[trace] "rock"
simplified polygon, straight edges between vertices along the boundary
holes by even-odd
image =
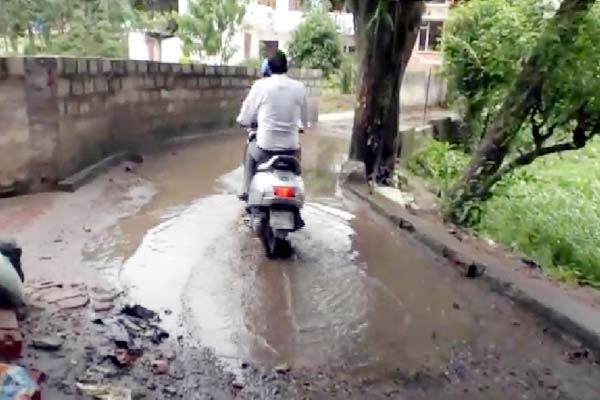
[[[113,400],[132,400],[132,395],[130,389],[119,388],[112,385],[90,385],[79,383],[77,383],[76,386],[79,391],[83,394],[91,397],[96,399]]]
[[[168,387],[163,388],[163,393],[167,394],[169,396],[174,396],[177,394],[177,390],[175,387],[171,386],[166,386]]]
[[[163,340],[167,339],[171,335],[163,329],[157,326],[152,326],[152,330],[151,341],[155,344],[161,344]]]
[[[92,307],[95,312],[105,312],[111,310],[114,306],[115,305],[111,302],[97,302],[95,300],[92,304]]]
[[[34,337],[31,341],[31,346],[37,350],[50,351],[56,351],[60,350],[62,346],[62,342],[60,340],[50,337]]]
[[[55,281],[45,280],[47,281],[42,281],[36,282],[31,284],[31,287],[36,290],[40,290],[52,288],[62,288],[64,284]]]
[[[163,375],[168,374],[169,370],[169,363],[167,360],[161,359],[157,359],[152,362],[152,372],[157,375]]]
[[[245,385],[237,379],[233,381],[232,382],[231,384],[234,389],[239,390],[243,389]]]
[[[399,228],[405,230],[409,232],[414,232],[415,230],[415,228],[413,224],[407,220],[402,218],[401,218],[399,222]]]
[[[285,363],[283,364],[277,365],[273,370],[279,374],[285,374],[291,371],[290,367],[286,364]]]
[[[45,301],[49,303],[55,303],[61,300],[66,300],[77,297],[82,296],[87,296],[86,291],[79,288],[66,288],[54,287],[52,290],[46,291],[42,294],[41,300]]]
[[[60,309],[65,310],[74,309],[83,307],[87,305],[89,301],[89,299],[86,294],[72,298],[58,301],[56,303]]]
[[[121,311],[122,314],[141,319],[148,320],[155,319],[158,315],[153,311],[148,309],[140,305],[126,305]]]
[[[115,366],[122,367],[132,367],[139,357],[140,354],[126,349],[116,349],[113,354],[108,355],[107,358],[112,361]]]
[[[476,278],[482,276],[485,271],[485,267],[483,266],[478,265],[475,263],[471,263],[467,268],[465,272],[466,277],[471,278]]]

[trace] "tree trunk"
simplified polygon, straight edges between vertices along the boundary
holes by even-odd
[[[420,25],[424,5],[423,1],[393,2],[378,0],[351,0],[349,4],[354,15],[360,69],[360,73],[350,154],[350,159],[365,162],[367,177],[382,180],[390,176],[393,171],[399,147],[398,133],[399,129],[399,102],[400,88],[405,68],[412,53]],[[386,7],[390,18],[385,17],[379,7]]]
[[[522,71],[504,101],[500,110],[491,122],[487,131],[478,148],[474,153],[469,165],[461,178],[449,193],[446,217],[456,222],[465,223],[465,207],[470,201],[483,200],[489,196],[492,188],[499,178],[496,174],[501,168],[514,140],[528,115],[539,101],[540,95],[545,78],[543,72],[549,60],[544,58],[544,53],[548,48],[549,43],[559,37],[562,45],[568,45],[577,33],[576,27],[578,19],[589,11],[595,0],[563,0],[562,4],[542,37],[524,66]]]

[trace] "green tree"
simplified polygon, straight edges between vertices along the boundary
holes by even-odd
[[[585,146],[600,129],[600,45],[596,42],[600,34],[600,11],[593,0],[563,0],[557,12],[543,24],[532,28],[541,32],[539,38],[531,45],[523,44],[523,52],[528,55],[521,59],[504,48],[499,39],[501,34],[510,35],[501,31],[494,38],[488,36],[486,44],[480,44],[472,38],[465,37],[464,45],[473,51],[470,57],[480,59],[482,67],[457,68],[459,78],[463,72],[471,83],[481,90],[487,120],[483,137],[472,157],[469,165],[449,194],[447,216],[453,220],[465,223],[473,222],[470,214],[474,204],[489,197],[495,184],[517,168],[530,164],[538,158],[549,154],[579,149]],[[464,7],[475,9],[479,6],[487,7],[488,0],[474,0]],[[532,1],[525,5],[532,8],[538,7],[537,13],[544,13],[538,2]],[[517,73],[506,65],[512,62],[521,65]],[[472,87],[468,90],[461,89],[464,96],[471,98]],[[467,18],[463,23],[482,23],[475,18]],[[490,49],[487,53],[476,52],[479,47]],[[506,63],[504,57],[516,57]],[[485,79],[490,73],[495,79]],[[488,61],[480,54],[488,54]]]
[[[21,49],[22,38],[27,38],[27,43],[23,50],[28,54],[42,54],[46,53],[76,55],[119,57],[125,56],[125,36],[130,22],[133,16],[131,7],[128,0],[5,0],[0,5],[0,34],[3,38],[4,48],[9,42],[13,53],[18,53]]]
[[[325,77],[328,77],[340,67],[342,62],[342,56],[340,35],[334,22],[323,8],[319,7],[310,12],[304,21],[297,28],[292,34],[289,46],[288,51],[292,64],[298,67],[320,69],[323,71]]]
[[[191,0],[189,4],[189,14],[180,16],[178,21],[179,29],[177,34],[182,40],[184,53],[187,58],[191,55],[204,56],[220,56],[221,63],[226,63],[236,50],[232,43],[236,28],[240,25],[245,14],[245,1],[239,0]]]
[[[399,136],[399,98],[401,83],[417,37],[425,4],[422,0],[408,1],[380,0],[337,0],[331,2],[334,7],[340,7],[345,3],[354,16],[359,66],[357,97],[352,138],[350,150],[350,159],[364,162],[367,175],[372,180],[385,180],[392,175],[400,145]]]

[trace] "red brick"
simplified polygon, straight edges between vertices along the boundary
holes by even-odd
[[[0,358],[7,360],[13,360],[19,358],[21,354],[23,346],[23,338],[21,334],[18,330],[14,330],[0,329]]]

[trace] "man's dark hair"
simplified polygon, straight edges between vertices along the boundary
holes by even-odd
[[[268,63],[272,74],[286,74],[288,71],[288,63],[287,58],[284,52],[279,49],[275,54],[268,59]]]

